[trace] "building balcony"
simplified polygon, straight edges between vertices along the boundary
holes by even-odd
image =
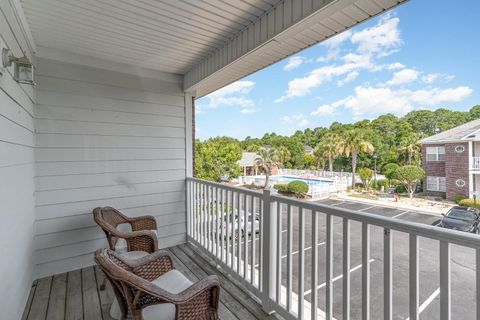
[[[471,164],[471,170],[480,170],[480,157],[472,157]]]

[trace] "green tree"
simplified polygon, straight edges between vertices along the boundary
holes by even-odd
[[[273,148],[269,147],[263,147],[257,152],[258,156],[255,160],[255,166],[263,169],[266,177],[265,182],[265,188],[267,188],[272,171],[273,168],[279,166],[280,163],[277,150]]]
[[[415,192],[417,184],[425,177],[425,173],[423,169],[417,166],[407,165],[396,169],[393,175],[394,178],[400,181],[401,184],[405,186],[410,198],[413,198],[413,193]]]
[[[408,165],[412,165],[412,161],[415,159],[418,159],[421,151],[421,147],[419,143],[420,138],[418,134],[414,133],[409,133],[401,138],[399,145],[398,150],[406,155],[407,163]]]
[[[469,111],[470,120],[480,119],[480,105],[474,105]]]
[[[283,167],[285,166],[285,163],[291,159],[291,154],[289,150],[284,146],[281,146],[277,148],[277,152],[279,163],[280,161],[280,166]]]
[[[398,164],[394,163],[388,163],[383,167],[383,171],[385,176],[388,180],[389,187],[390,185],[391,187],[391,180],[394,179],[394,174],[396,170],[400,167]]]
[[[352,188],[355,184],[355,175],[356,171],[357,159],[359,153],[373,153],[374,149],[373,145],[365,138],[366,134],[365,130],[357,129],[351,129],[346,132],[343,136],[341,142],[342,149],[344,154],[351,157],[352,175]]]
[[[242,153],[240,143],[235,139],[227,137],[216,137],[203,142],[196,140],[195,147],[195,176],[199,178],[214,181],[220,181],[224,178],[231,179],[240,176],[241,172],[241,168],[237,162],[241,159]]]
[[[331,134],[326,135],[322,141],[318,144],[314,152],[314,156],[315,155],[322,158],[328,159],[329,171],[332,172],[333,170],[333,163],[335,159],[342,153],[340,140],[337,134],[329,133]]]
[[[358,170],[359,176],[363,184],[365,189],[367,189],[369,181],[372,179],[374,173],[373,170],[372,170],[368,168],[361,168]]]

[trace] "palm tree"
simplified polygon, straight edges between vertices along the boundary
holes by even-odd
[[[412,133],[403,137],[400,141],[398,149],[400,152],[407,155],[407,161],[408,165],[412,165],[412,161],[420,152],[421,148],[419,142],[419,138],[418,134],[414,133]]]
[[[278,153],[276,149],[269,147],[262,147],[257,153],[257,157],[255,160],[255,166],[263,168],[266,178],[264,187],[267,188],[268,186],[269,178],[274,167],[279,166],[280,163]]]
[[[373,153],[374,149],[373,145],[368,140],[365,136],[364,131],[360,129],[352,129],[347,131],[346,131],[342,138],[341,144],[343,152],[346,156],[351,156],[352,160],[352,187],[356,186],[355,185],[355,175],[357,162],[357,158],[358,154],[364,152],[369,154]]]
[[[286,162],[290,160],[291,158],[291,154],[289,150],[284,146],[280,146],[277,150],[278,160],[280,164],[281,167],[284,167]]]
[[[329,171],[332,172],[333,170],[333,161],[342,153],[340,139],[336,134],[329,133],[331,134],[326,135],[322,141],[318,144],[314,153],[318,158],[324,158],[328,159],[329,167]]]

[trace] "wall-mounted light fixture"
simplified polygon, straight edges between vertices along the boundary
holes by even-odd
[[[35,85],[35,68],[29,59],[25,55],[19,58],[15,57],[9,49],[3,47],[2,52],[2,62],[4,69],[14,64],[14,79],[19,83],[33,85]]]

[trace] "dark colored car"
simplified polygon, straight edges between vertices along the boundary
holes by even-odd
[[[465,207],[455,206],[449,210],[446,214],[442,214],[443,218],[439,221],[438,226],[449,229],[463,231],[465,232],[478,233],[479,223],[479,213],[477,209]]]

